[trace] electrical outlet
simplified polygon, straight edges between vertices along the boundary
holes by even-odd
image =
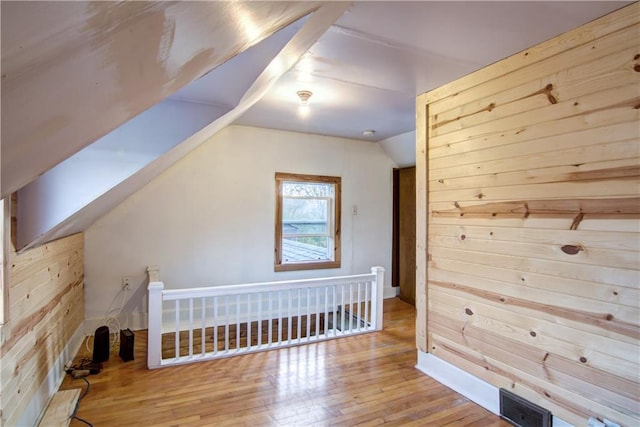
[[[123,277],[122,278],[122,289],[125,290],[130,290],[130,281],[129,277],[125,276]]]

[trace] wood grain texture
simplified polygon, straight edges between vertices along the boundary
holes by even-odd
[[[70,422],[70,417],[73,413],[77,402],[80,396],[81,389],[71,389],[57,392],[51,400],[39,425],[43,427],[61,427],[68,426]]]
[[[425,237],[428,245],[425,259],[418,258],[418,269],[427,268],[427,303],[416,308],[426,312],[429,351],[498,387],[506,387],[576,425],[585,425],[590,416],[610,419],[626,426],[640,424],[640,189],[640,98],[639,3],[634,4],[419,97],[418,123],[427,122],[418,140],[427,141],[426,183],[418,183],[418,197],[428,201],[428,206],[418,206],[418,218],[426,220]]]
[[[434,119],[434,130],[438,128],[438,133],[447,133],[442,124],[449,124],[449,130],[461,127],[459,121],[467,119],[463,127],[468,127],[472,124],[512,115],[517,112],[530,110],[532,105],[543,106],[557,103],[564,99],[573,98],[633,82],[634,55],[628,55],[629,48],[635,47],[635,42],[640,26],[634,25],[595,41],[579,46],[566,52],[561,56],[552,57],[507,74],[501,79],[493,79],[473,87],[469,87],[452,97],[432,103],[438,112]]]
[[[5,337],[1,347],[2,403],[2,420],[5,425],[15,425],[27,405],[47,376],[52,366],[84,319],[83,262],[84,234],[77,234],[18,254],[10,252],[9,263],[9,318],[10,333]]]
[[[161,426],[165,425],[198,426],[284,425],[291,426],[324,425],[382,425],[397,426],[454,425],[474,427],[505,427],[509,424],[416,370],[416,352],[414,342],[415,309],[397,298],[384,301],[384,331],[301,346],[158,370],[146,370],[146,331],[135,331],[135,361],[123,362],[117,357],[117,348],[112,349],[111,356],[100,374],[90,376],[91,391],[80,403],[78,415],[98,426]],[[60,389],[76,388],[81,382],[67,377]],[[83,425],[74,420],[72,426]]]

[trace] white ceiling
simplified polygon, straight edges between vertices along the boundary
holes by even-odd
[[[377,141],[415,129],[415,96],[622,7],[630,2],[583,2],[579,1],[559,2],[419,2],[380,1],[376,2],[354,2],[347,11],[312,47],[291,71],[284,75],[268,93],[235,123],[239,124]],[[234,105],[239,96],[234,85],[226,83],[211,73],[173,95],[178,99],[210,104]],[[296,90],[311,90],[310,114],[304,118],[298,115]],[[256,72],[248,59],[226,69],[228,75],[241,77]],[[371,137],[363,137],[362,130],[373,129],[377,132]]]

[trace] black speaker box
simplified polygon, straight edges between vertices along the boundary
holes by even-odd
[[[120,330],[120,346],[119,355],[122,360],[126,362],[134,359],[134,333],[130,329]]]
[[[92,361],[96,363],[100,363],[109,360],[109,342],[110,338],[109,329],[107,326],[101,326],[95,330],[94,338],[93,357]]]

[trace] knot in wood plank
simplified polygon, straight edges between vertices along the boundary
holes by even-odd
[[[577,245],[565,245],[561,247],[561,250],[565,253],[569,255],[575,255],[584,250],[583,246]]]

